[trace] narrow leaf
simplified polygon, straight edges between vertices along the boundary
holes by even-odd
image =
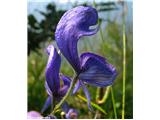
[[[96,104],[92,102],[91,101],[91,105],[106,115],[107,115],[107,114],[103,108]],[[87,102],[87,99],[82,96],[78,94],[77,97],[86,102]]]

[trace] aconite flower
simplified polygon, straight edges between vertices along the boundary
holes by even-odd
[[[73,92],[74,93],[81,87],[83,89],[88,100],[88,105],[90,109],[90,96],[88,91],[86,87],[85,88],[85,83],[89,84],[90,85],[101,87],[105,87],[113,84],[114,81],[117,75],[116,68],[108,62],[105,58],[95,54],[87,52],[83,53],[79,56],[78,53],[77,47],[78,41],[81,37],[85,36],[89,36],[95,34],[96,34],[99,29],[99,26],[94,29],[90,29],[90,27],[97,24],[98,16],[96,9],[95,9],[91,7],[79,6],[67,11],[61,18],[57,26],[55,34],[55,38],[58,46],[61,52],[71,65],[74,69],[77,75],[79,80],[77,83]]]
[[[45,74],[46,78],[45,85],[47,92],[49,96],[46,101],[44,106],[41,112],[44,112],[52,102],[54,99],[54,101],[58,101],[59,102],[66,93],[70,85],[70,78],[66,76],[62,75],[64,74],[59,73],[61,61],[61,58],[57,51],[54,47],[53,45],[49,45],[46,50],[49,56],[47,65]],[[63,80],[63,84],[61,87],[60,84],[60,80]]]

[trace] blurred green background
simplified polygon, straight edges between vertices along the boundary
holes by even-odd
[[[53,44],[56,46],[54,38],[54,33],[58,22],[65,11],[76,6],[81,5],[89,5],[94,7],[97,9],[101,26],[100,31],[95,35],[81,38],[78,43],[79,54],[80,53],[87,51],[93,52],[97,54],[101,55],[107,58],[109,62],[116,66],[118,73],[118,75],[113,85],[112,89],[114,93],[115,106],[117,113],[117,117],[121,119],[122,107],[122,73],[123,69],[122,65],[123,59],[123,28],[122,30],[123,22],[123,18],[125,18],[125,22],[126,28],[125,32],[127,48],[126,53],[126,82],[125,113],[125,118],[132,119],[133,117],[133,34],[132,1],[129,2],[115,1],[112,2],[107,0],[101,1],[95,0],[95,2],[91,1],[87,2],[79,2],[75,0],[73,2],[68,0],[68,1],[63,2],[51,0],[48,2],[36,2],[29,0],[28,3],[28,84],[28,111],[35,110],[40,112],[42,108],[47,97],[47,94],[44,86],[45,76],[45,68],[47,63],[48,57],[44,50],[49,44]],[[105,88],[99,90],[101,91],[97,94],[97,88],[89,85],[87,87],[90,93],[92,102],[102,107],[102,109],[106,111],[107,115],[95,108],[96,114],[91,113],[88,109],[86,102],[76,96],[76,95],[69,98],[67,100],[70,106],[71,107],[77,109],[79,113],[78,118],[102,118],[100,119],[109,118],[115,118],[113,106],[112,101],[112,96],[110,91],[108,94],[108,96],[104,102],[101,105],[96,98],[97,95],[99,95],[99,100],[102,99],[105,92]],[[61,72],[68,76],[72,77],[74,72],[64,57],[62,57]],[[42,115],[46,115],[50,113],[50,108]],[[81,88],[78,94],[84,96],[83,90],[82,92]]]

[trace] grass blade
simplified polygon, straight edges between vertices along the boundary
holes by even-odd
[[[126,33],[125,28],[125,4],[123,1],[123,81],[122,96],[122,119],[126,118],[125,117],[125,90],[126,76],[126,36],[125,31]]]
[[[103,108],[96,104],[92,102],[91,103],[92,106],[100,111],[106,115],[107,115],[107,114]],[[87,102],[87,99],[84,97],[78,94],[77,97],[86,102]]]

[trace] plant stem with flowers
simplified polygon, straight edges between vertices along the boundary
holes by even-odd
[[[72,80],[69,88],[66,94],[61,100],[55,107],[51,113],[53,115],[55,114],[53,113],[57,113],[56,112],[61,106],[71,93],[75,85],[75,84],[77,81],[78,79],[76,74],[73,80]]]
[[[76,74],[72,81],[71,78],[67,76],[65,76],[61,73],[59,73],[60,69],[61,61],[61,54],[58,53],[56,49],[53,45],[48,46],[47,51],[49,57],[46,69],[46,89],[49,96],[44,106],[43,112],[47,107],[48,107],[52,97],[57,101],[60,101],[55,107],[53,111],[52,111],[50,115],[54,115],[56,112],[60,107],[63,109],[66,100],[72,91],[74,95],[80,88],[81,87],[87,99],[87,101],[88,107],[90,111],[94,111],[93,110],[91,106],[91,99],[90,94],[85,84],[87,84],[98,87],[106,87],[112,85],[117,76],[117,72],[115,67],[106,60],[107,59],[94,53],[89,52],[85,52],[80,55],[79,57],[78,53],[77,44],[79,39],[84,36],[88,36],[93,35],[97,33],[99,29],[99,26],[94,29],[90,29],[90,26],[96,25],[98,20],[98,14],[95,8],[82,6],[79,6],[69,10],[63,15],[58,24],[55,33],[55,39],[58,47],[63,56],[64,56],[71,65],[76,73]],[[96,108],[100,109],[105,113],[100,107],[92,103]],[[60,85],[60,80],[63,80],[63,86]]]

